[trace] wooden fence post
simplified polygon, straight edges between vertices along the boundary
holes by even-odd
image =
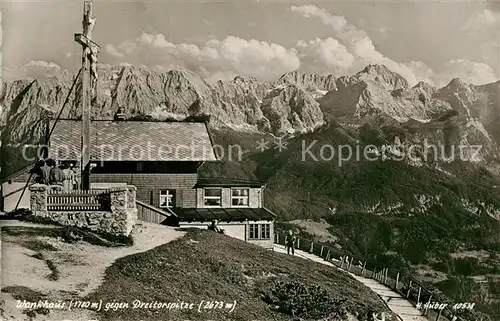
[[[407,294],[407,298],[409,298],[409,295],[411,290],[412,284],[412,280],[410,280]]]
[[[399,280],[400,275],[398,271],[396,278],[396,286],[395,284],[396,292],[398,290]]]
[[[419,289],[417,299],[417,305],[420,301],[421,291],[421,287],[419,287]]]
[[[353,258],[352,256],[348,266],[348,271],[352,270],[351,269],[352,264],[353,260]]]
[[[300,238],[301,237],[297,238],[297,249],[300,249]]]
[[[439,309],[439,312],[436,318],[436,321],[439,321],[439,319],[442,313],[443,309]]]
[[[324,247],[324,246],[321,246],[320,255],[321,258],[323,253]]]
[[[361,275],[362,277],[364,274],[364,273],[366,265],[366,261],[365,261],[362,268]]]
[[[276,244],[279,244],[279,232],[276,232],[275,236],[276,234]]]
[[[376,266],[372,272],[371,278],[374,279],[376,279]]]
[[[330,257],[330,250],[329,248],[325,258],[326,261],[329,261]]]
[[[424,309],[424,313],[423,314],[424,316],[427,315],[429,305],[430,305],[432,298],[432,294],[429,298],[428,302]]]
[[[311,244],[310,251],[308,252],[313,253],[314,247],[313,242],[311,242]]]
[[[388,283],[387,282],[388,272],[388,268],[385,269],[384,284]]]

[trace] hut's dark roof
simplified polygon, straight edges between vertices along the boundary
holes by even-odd
[[[96,160],[119,161],[215,161],[216,157],[208,130],[205,123],[189,122],[161,122],[93,120],[90,127],[91,143],[91,159]],[[55,128],[50,138],[50,157],[60,160],[79,160],[81,152],[81,120],[58,120]],[[53,120],[48,128],[52,128]]]
[[[197,182],[196,187],[261,187],[265,185],[265,183],[260,181],[252,180],[235,179],[229,178],[198,178]]]
[[[252,221],[263,220],[273,220],[277,217],[275,214],[264,208],[188,208],[175,208],[173,210],[177,216],[179,221],[184,222],[208,222],[216,219],[220,221],[243,221],[248,220]]]

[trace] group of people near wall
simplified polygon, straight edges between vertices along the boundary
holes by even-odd
[[[37,174],[35,181],[40,184],[51,185],[57,185],[63,187],[63,192],[69,192],[75,189],[79,189],[79,171],[75,168],[73,163],[65,164],[57,164],[56,160],[50,159],[46,160],[40,160],[37,164],[34,170],[34,173]]]

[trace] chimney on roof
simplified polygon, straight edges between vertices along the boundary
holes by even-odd
[[[121,107],[119,107],[118,110],[114,116],[114,120],[118,121],[122,121],[125,120],[125,113],[123,112],[123,108]]]

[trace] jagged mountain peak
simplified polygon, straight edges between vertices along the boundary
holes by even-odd
[[[419,81],[414,87],[413,85],[413,89],[421,89],[427,92],[433,92],[437,90],[437,88],[426,82],[422,81]]]
[[[231,83],[236,84],[249,84],[249,85],[253,84],[262,83],[260,80],[255,77],[244,77],[239,75],[237,76],[231,80]]]
[[[382,64],[375,64],[377,65],[369,64],[362,70],[355,74],[353,78],[360,80],[366,80],[373,81],[382,85],[389,90],[401,89],[405,89],[409,88],[409,83],[404,77],[397,73],[392,71],[386,66]]]
[[[442,89],[461,90],[469,90],[471,86],[463,81],[459,78],[454,78]]]
[[[303,72],[295,70],[284,74],[276,81],[275,80],[275,85],[288,84],[294,84],[302,87],[309,91],[313,91],[317,90],[326,91],[336,90],[336,77],[331,74],[327,75],[323,75],[315,73],[307,72]]]
[[[359,72],[366,73],[392,73],[392,72],[386,65],[382,64],[368,64],[364,69]]]
[[[498,83],[481,86],[470,86],[458,79],[452,80],[445,90],[439,90],[422,81],[410,89],[403,76],[391,71],[386,65],[369,65],[353,75],[339,77],[295,70],[284,74],[276,81],[268,82],[251,77],[238,76],[228,81],[211,82],[198,74],[183,68],[168,70],[129,65],[113,66],[106,65],[99,68],[99,79],[93,116],[101,118],[111,117],[119,106],[125,107],[126,116],[149,115],[161,119],[172,117],[182,117],[202,113],[209,114],[223,123],[232,126],[253,126],[258,129],[264,128],[272,132],[289,132],[313,129],[322,121],[315,100],[320,103],[323,114],[337,117],[341,115],[359,117],[380,111],[400,121],[414,117],[425,120],[435,114],[449,109],[450,104],[456,109],[466,110],[461,105],[478,104],[472,115],[482,115],[483,103],[478,102],[481,97],[473,93],[487,91],[492,100],[498,100]],[[61,106],[75,76],[68,73],[42,80],[21,80],[2,84],[0,98],[0,124],[5,124],[9,117],[27,107],[37,105]],[[71,97],[66,117],[79,117],[81,100],[76,95]],[[493,104],[489,104],[490,111],[480,118],[493,121],[497,119]],[[267,117],[297,117],[295,122],[271,120]],[[264,99],[274,97],[271,106],[267,106],[267,114],[263,113]],[[296,111],[290,107],[301,100]],[[269,107],[276,110],[269,113]],[[470,88],[466,92],[460,88]],[[298,110],[298,116],[292,114]],[[454,98],[456,92],[460,97]]]

